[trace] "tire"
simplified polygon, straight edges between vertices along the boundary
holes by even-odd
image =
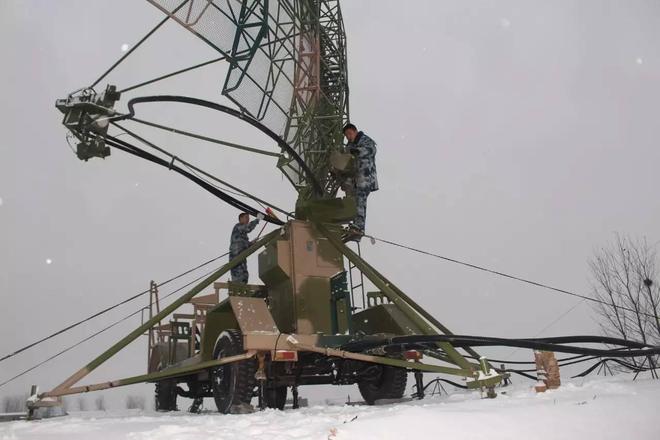
[[[406,388],[407,380],[407,371],[403,368],[388,366],[381,366],[380,370],[380,374],[376,377],[361,380],[358,384],[359,391],[367,404],[372,405],[378,400],[383,399],[398,399],[402,398]]]
[[[257,367],[256,360],[252,358],[219,366],[211,371],[213,396],[219,412],[225,414],[232,412],[232,407],[249,406],[254,393],[256,382],[255,375]],[[219,359],[244,353],[242,345],[242,337],[240,332],[236,330],[226,330],[220,335],[214,350],[214,358]]]
[[[155,407],[156,411],[178,411],[177,404],[177,385],[175,381],[171,380],[164,380],[156,383],[155,392]]]
[[[264,394],[266,406],[273,409],[283,410],[285,406],[286,402],[287,394],[287,386],[279,386],[275,387],[266,389]]]

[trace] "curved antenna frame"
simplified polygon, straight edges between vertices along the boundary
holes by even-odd
[[[280,148],[288,154],[300,167],[304,172],[312,185],[315,195],[319,197],[323,195],[323,190],[315,175],[298,153],[282,138],[263,124],[242,112],[227,106],[210,101],[192,97],[171,95],[155,95],[153,96],[148,96],[133,98],[127,102],[129,113],[110,119],[113,121],[128,120],[135,116],[135,110],[134,106],[137,104],[153,102],[177,102],[195,105],[219,111],[242,120],[258,129],[276,142]]]

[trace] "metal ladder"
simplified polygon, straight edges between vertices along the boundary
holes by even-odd
[[[362,309],[365,309],[367,305],[366,302],[364,280],[364,276],[361,270],[358,269],[351,261],[347,259],[348,261],[349,284],[351,297],[351,304],[354,309],[358,308],[355,299],[356,290],[358,294],[358,298],[361,297],[362,303]],[[357,247],[357,253],[361,258],[361,251],[360,242],[355,242]]]

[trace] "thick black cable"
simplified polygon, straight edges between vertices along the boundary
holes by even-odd
[[[586,376],[601,365],[606,364],[609,362],[614,362],[624,367],[633,372],[639,372],[648,371],[651,369],[636,366],[621,359],[615,358],[602,358],[585,370],[578,374],[571,377],[574,378],[582,377]],[[538,377],[527,374],[538,371],[535,369],[527,369],[525,370],[511,369],[504,370],[509,373],[515,373],[533,380],[538,380]],[[593,360],[600,358],[596,357],[590,357],[582,360],[560,365],[560,367]]]
[[[636,366],[620,359],[610,358],[605,358],[596,363],[587,369],[578,374],[571,377],[572,378],[585,377],[598,367],[603,364],[607,365],[608,362],[614,362],[624,367],[633,372],[640,372],[649,371],[653,368],[642,367]]]
[[[245,113],[230,107],[213,102],[196,98],[184,96],[162,95],[149,96],[133,98],[127,102],[129,113],[113,118],[114,122],[133,118],[135,115],[134,105],[142,103],[165,102],[175,102],[195,105],[222,112],[235,117],[244,121],[261,131],[276,142],[280,148],[286,152],[298,165],[307,177],[315,193],[319,196],[323,194],[323,189],[316,177],[309,167],[296,151],[282,138],[263,124]]]
[[[53,355],[16,375],[0,384],[1,387],[19,378],[41,366],[73,349],[99,335],[123,322],[140,313],[148,307],[143,307],[136,311],[120,319],[87,337]],[[218,269],[214,269],[206,273],[171,292],[160,299],[161,301],[177,293],[204,278],[217,270]],[[151,303],[148,305],[152,305],[155,303]],[[227,254],[223,255],[224,256],[229,255]]]
[[[527,373],[522,372],[514,370],[511,370],[510,372],[527,378],[532,380],[537,381],[538,379],[538,378]],[[509,370],[506,371],[509,372]]]
[[[174,164],[174,160],[168,162],[129,143],[112,136],[108,135],[104,138],[107,144],[121,150],[157,164],[176,172],[182,175],[208,191],[228,204],[242,211],[255,216],[260,213],[260,211],[229,195],[195,175],[185,170]],[[284,222],[266,213],[264,216],[264,220],[271,223],[283,226]]]
[[[492,364],[500,363],[501,364],[508,364],[531,365],[536,363],[533,361],[509,361],[498,359],[493,359],[487,358],[488,362]],[[584,355],[575,355],[577,356],[572,356],[564,358],[557,359],[558,363],[570,361],[581,358],[588,357]],[[466,356],[472,359],[479,360],[479,358],[475,356]]]
[[[565,363],[559,362],[558,365],[560,367],[565,367],[578,364],[595,360],[601,358],[597,356],[578,356],[579,359],[573,361],[567,362],[563,362]],[[535,368],[534,369],[514,370],[505,370],[508,371],[531,372],[537,371]],[[619,359],[615,359],[619,363],[625,363]],[[615,360],[614,357],[609,359]],[[635,367],[630,364],[633,369]]]
[[[228,188],[218,186],[217,184],[204,177],[204,176],[193,168],[185,164],[183,164],[187,170],[201,179],[205,181],[216,188],[227,193],[238,197],[247,198],[254,201],[263,209],[267,209],[267,206],[252,198],[241,193],[227,189]]]
[[[431,385],[438,382],[444,382],[461,389],[468,389],[468,387],[466,386],[450,380],[438,377],[430,381],[426,384],[424,385],[422,390],[425,391]]]
[[[151,290],[147,289],[123,300],[120,302],[99,311],[81,320],[71,324],[55,332],[0,358],[0,362],[4,361],[29,349],[79,326],[80,325],[106,313],[136,299],[144,295]],[[227,253],[211,259],[199,265],[169,279],[159,284],[159,286],[163,286],[203,267],[229,254]]]
[[[290,213],[279,207],[261,199],[233,185],[228,183],[186,161],[172,154],[141,136],[119,124],[116,122],[110,122],[125,133],[146,145],[169,157],[172,161],[171,164],[175,161],[179,162],[188,168],[197,172],[231,189],[240,193],[244,196],[253,200],[262,206],[269,206],[273,209],[289,217]],[[212,184],[210,184],[222,192],[223,190]],[[227,189],[223,191],[229,192]]]
[[[593,302],[639,314],[655,319],[656,317],[643,312],[639,312],[627,307],[613,305],[597,299],[573,292],[523,278],[509,274],[473,264],[451,258],[422,250],[398,243],[376,237],[365,235],[365,237],[381,242],[422,254],[430,256],[450,262],[493,274],[525,283],[554,291],[576,297]]]
[[[516,347],[600,357],[606,356],[619,358],[656,355],[660,354],[660,346],[654,346],[634,341],[598,336],[582,336],[523,339],[501,338],[481,336],[457,335],[409,335],[358,341],[346,344],[341,348],[350,351],[363,351],[378,347],[397,346],[406,347],[411,346],[418,349],[427,345],[431,348],[438,342],[449,342],[455,347],[498,346]],[[583,347],[568,346],[563,344],[575,344],[577,343],[592,343],[618,345],[626,349],[610,349],[606,350]]]
[[[110,73],[151,36],[164,24],[170,19],[170,14],[163,19],[153,28],[137,43],[129,50],[107,70],[89,87],[93,88]],[[184,0],[178,7],[173,10],[172,15],[173,15],[186,4],[190,0]]]

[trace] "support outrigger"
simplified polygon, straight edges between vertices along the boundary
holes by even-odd
[[[408,371],[439,373],[466,378],[469,388],[486,389],[493,397],[493,388],[504,378],[487,364],[470,362],[467,357],[479,356],[469,347],[463,355],[448,342],[438,342],[435,348],[410,349],[409,345],[372,347],[363,352],[350,351],[351,345],[384,337],[451,334],[446,328],[342,242],[336,225],[310,221],[295,220],[269,233],[126,336],[52,390],[40,394],[29,401],[30,409],[52,404],[52,398],[146,382],[158,383],[157,406],[161,409],[174,409],[177,394],[192,398],[215,397],[221,412],[231,412],[237,404],[247,405],[253,396],[264,395],[265,406],[281,408],[287,387],[324,383],[343,384],[358,383],[366,402],[402,397]],[[171,332],[162,338],[164,344],[153,346],[149,355],[151,371],[146,374],[94,384],[76,386],[82,379],[140,336],[155,327],[201,293],[238,264],[260,249],[265,249],[259,256],[259,274],[266,284],[260,288],[228,284],[229,296],[208,310],[204,320],[198,320],[192,329],[186,320],[195,316],[180,314],[170,323],[187,329],[182,339]],[[349,291],[336,280],[345,280],[344,257],[357,266],[378,289],[385,301],[361,309],[352,303]],[[444,362],[440,366],[419,361],[425,353]],[[185,392],[178,384],[188,384]],[[343,287],[341,299],[335,299]]]

